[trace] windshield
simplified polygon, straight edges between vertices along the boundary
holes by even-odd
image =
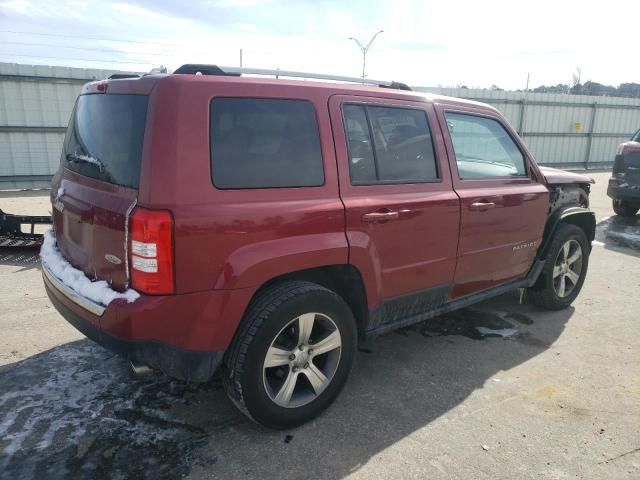
[[[79,96],[67,131],[62,154],[61,162],[64,167],[81,174],[107,182],[134,188],[138,188],[148,97],[140,95],[115,95],[96,94]]]

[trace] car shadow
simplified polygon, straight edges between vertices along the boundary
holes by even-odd
[[[344,392],[326,413],[301,427],[283,432],[265,429],[244,418],[226,398],[219,378],[205,385],[187,384],[154,372],[140,378],[132,378],[125,361],[87,340],[72,342],[15,363],[0,368],[0,468],[9,478],[175,478],[188,475],[224,478],[341,478],[357,470],[386,448],[402,440],[454,408],[498,373],[524,363],[548,349],[563,331],[574,309],[548,313],[518,302],[514,293],[380,337],[361,353]]]
[[[597,224],[596,231],[595,240],[604,244],[605,248],[615,251],[628,254],[636,257],[640,257],[640,216],[630,217],[623,217],[618,215],[614,215],[602,221]]]
[[[34,269],[40,269],[40,265],[39,248],[2,247],[0,247],[0,265],[5,266],[15,266],[22,267],[13,273],[18,273]]]

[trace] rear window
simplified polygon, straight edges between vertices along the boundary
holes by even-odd
[[[111,183],[133,188],[138,188],[148,100],[148,96],[134,95],[117,95],[96,94],[79,96],[66,134],[61,161],[63,166],[77,173]]]
[[[351,184],[358,185],[424,183],[438,181],[438,170],[429,126],[425,111],[416,109],[384,106],[346,104],[342,107],[349,148]]]
[[[212,178],[215,186],[221,189],[300,187],[321,186],[324,182],[324,178],[319,135],[315,109],[310,102],[301,100],[219,98],[212,101],[210,114]]]

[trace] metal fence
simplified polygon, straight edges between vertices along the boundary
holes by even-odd
[[[473,89],[425,88],[417,87],[416,90],[477,100],[491,104],[502,111],[523,138],[539,163],[564,168],[599,168],[611,165],[618,144],[628,139],[640,126],[640,99],[497,91]],[[96,79],[106,78],[115,71],[109,70],[24,65],[0,63],[0,189],[17,188],[46,188],[52,175],[57,168],[65,130],[75,99],[84,83]]]
[[[612,165],[618,144],[630,138],[640,127],[640,99],[607,97],[496,91],[458,88],[416,88],[421,91],[475,100],[491,104],[503,113],[525,141],[538,163],[563,168],[605,168]]]
[[[76,98],[84,84],[92,80],[105,78],[115,72],[110,70],[86,69],[63,67],[39,66],[0,63],[0,189],[29,188],[45,188],[49,186],[51,177],[58,167],[61,149],[68,121]]]

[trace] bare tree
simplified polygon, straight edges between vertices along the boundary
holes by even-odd
[[[577,66],[575,71],[572,75],[572,85],[570,86],[575,87],[580,85],[583,83],[581,82],[582,72],[581,67]]]
[[[573,85],[581,85],[582,83],[581,78],[582,80],[582,70],[580,66],[578,66],[575,71],[573,75]]]
[[[575,71],[572,75],[571,85],[569,89],[569,93],[576,94],[580,94],[582,90],[582,70],[580,66],[578,66]]]

